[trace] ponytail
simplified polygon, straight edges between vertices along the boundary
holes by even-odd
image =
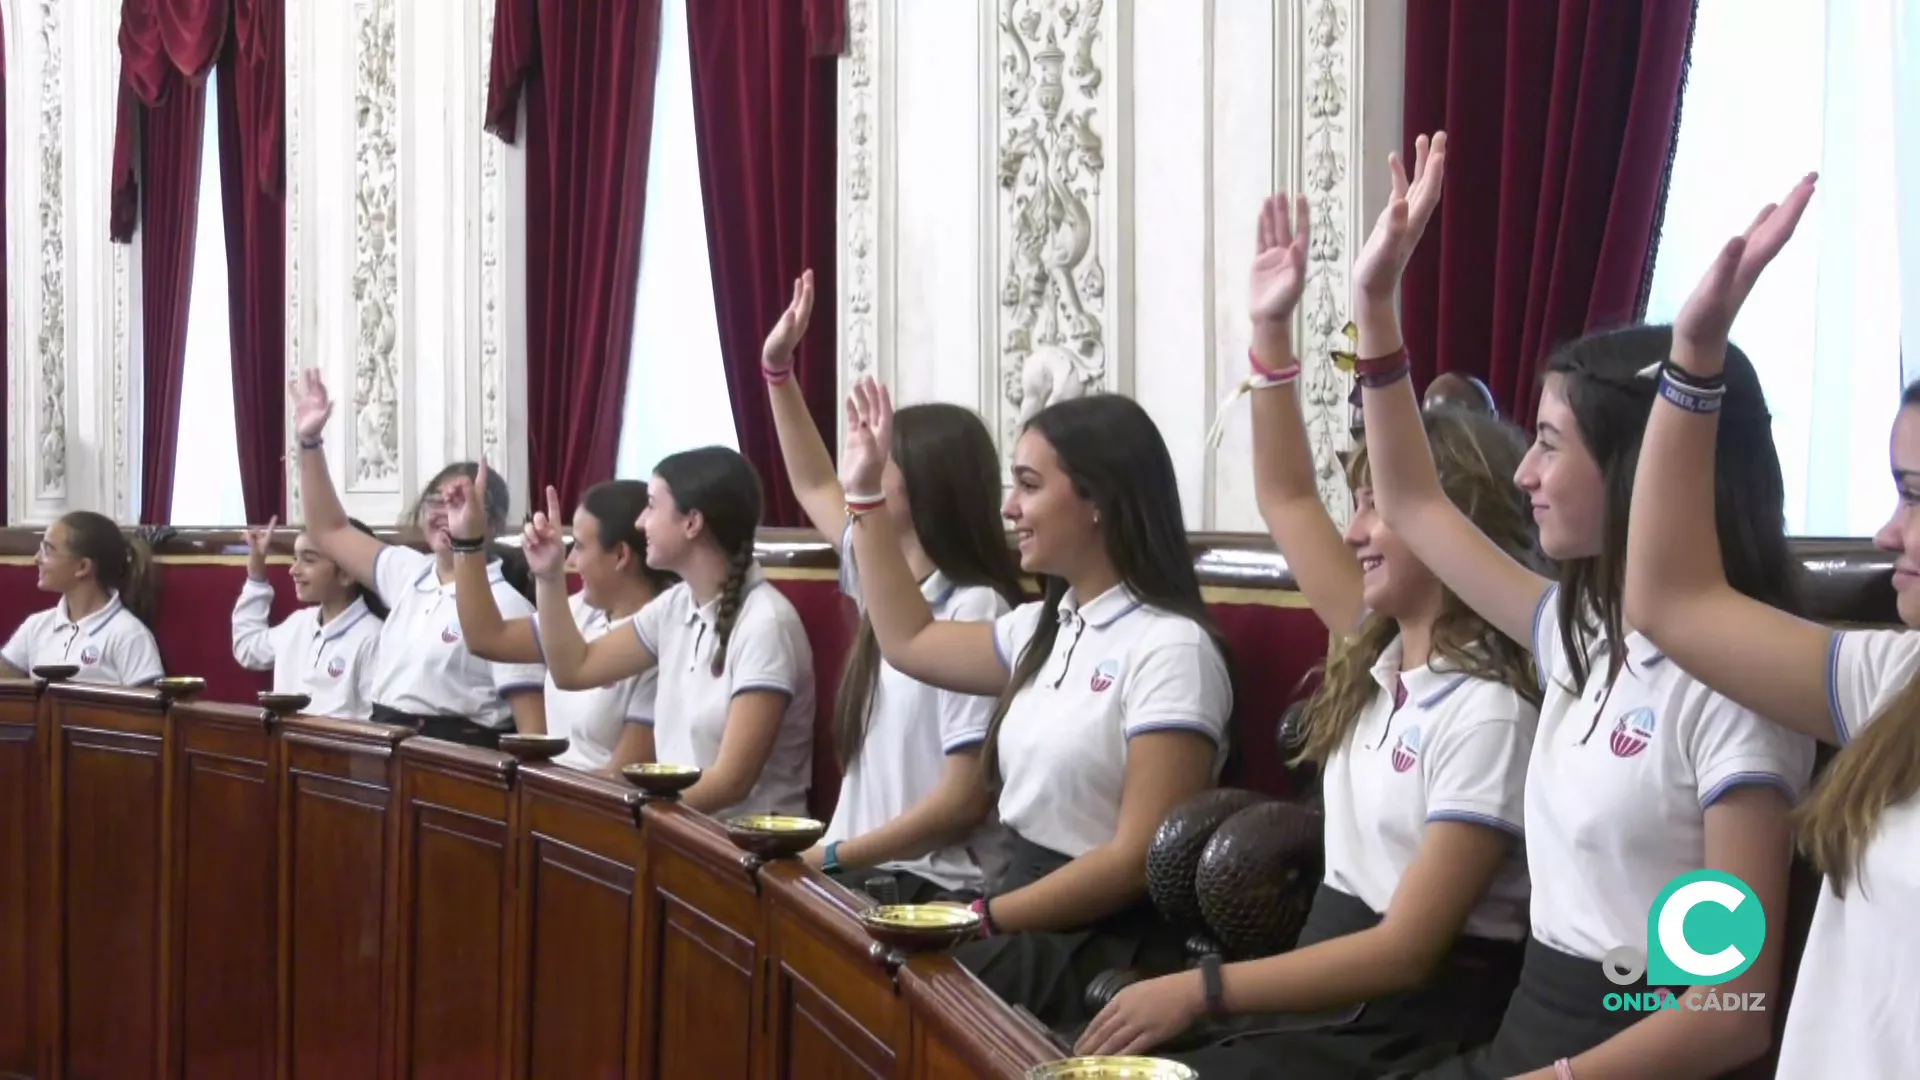
[[[119,587],[122,605],[144,624],[152,629],[157,603],[157,567],[151,545],[143,538],[135,536],[127,540],[127,556],[123,580]]]
[[[751,541],[736,549],[731,555],[726,579],[720,595],[715,618],[716,645],[711,670],[712,675],[718,677],[724,673],[726,655],[732,632],[735,627],[742,604],[742,596],[747,575],[753,565],[754,549]]]

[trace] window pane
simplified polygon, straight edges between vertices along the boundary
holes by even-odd
[[[196,242],[180,406],[181,410],[170,521],[176,525],[211,527],[246,525],[245,504],[240,482],[231,371],[229,300],[214,77],[209,76]]]
[[[738,449],[717,327],[693,113],[686,0],[662,0],[661,35],[635,318],[634,344],[624,408],[617,468],[621,477],[647,478],[660,458],[685,449],[716,444]]]

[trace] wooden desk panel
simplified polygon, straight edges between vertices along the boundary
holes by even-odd
[[[513,786],[516,761],[506,754],[429,739],[413,739],[400,746],[403,840],[399,858],[400,904],[396,1076],[510,1076],[508,1023],[512,1008],[511,929],[515,887],[514,814]]]
[[[169,711],[167,746],[171,850],[166,948],[171,1014],[162,1034],[167,1076],[272,1076],[276,1025],[278,849],[277,806],[279,744],[267,714],[259,709],[217,704],[182,704]]]
[[[850,892],[792,861],[765,866],[759,876],[767,906],[766,950],[770,957],[769,1022],[771,1039],[768,1054],[776,1078],[884,1078],[897,1076],[909,1052],[911,1027],[906,1003],[899,997],[893,974],[898,961],[869,939],[857,923],[858,914],[873,904],[865,895]]]
[[[622,1078],[642,1075],[638,1037],[648,995],[641,980],[643,903],[640,886],[645,848],[639,822],[641,798],[632,788],[562,768],[534,766],[520,769],[516,782],[519,813],[518,881],[523,882],[516,911],[516,964],[515,1076],[522,1079],[550,1076]]]
[[[0,680],[0,1076],[31,1077],[40,1072],[38,1030],[37,971],[41,965],[33,947],[42,937],[39,912],[45,880],[42,777],[47,741],[41,727],[38,686],[33,680]]]
[[[1031,1066],[1067,1056],[1033,1019],[1004,1005],[991,991],[947,955],[915,957],[900,972],[902,992],[912,1011],[912,1066],[901,1075],[915,1080],[978,1080],[987,1076],[1019,1080]]]
[[[728,841],[718,823],[673,804],[649,803],[643,812],[643,832],[646,842],[643,983],[652,993],[651,1012],[641,1023],[643,1076],[668,1078],[689,1077],[749,1080],[756,1075],[756,1054],[765,1038],[760,949],[762,913],[751,861]]]
[[[42,1013],[43,1032],[53,1054],[48,1076],[135,1078],[159,1075],[160,1032],[167,1003],[161,999],[163,874],[170,855],[165,828],[164,708],[159,696],[150,691],[65,684],[49,688],[51,905],[47,938],[54,969],[44,984],[51,991]]]
[[[412,734],[408,729],[299,716],[281,725],[279,824],[279,1080],[333,1080],[340,1077],[382,1078],[390,1075],[388,1019],[392,1000],[398,812],[393,798],[397,747]]]

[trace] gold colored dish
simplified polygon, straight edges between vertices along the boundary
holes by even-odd
[[[202,692],[205,687],[205,678],[189,676],[162,677],[153,683],[153,688],[169,700],[188,700]]]
[[[1135,1056],[1072,1057],[1038,1066],[1027,1072],[1027,1080],[1197,1080],[1199,1074],[1189,1067],[1163,1059]]]
[[[311,705],[311,695],[299,693],[285,693],[261,692],[258,696],[258,703],[264,710],[277,716],[282,716],[300,713]]]
[[[499,744],[501,750],[524,762],[538,762],[550,760],[569,749],[570,741],[566,737],[547,735],[510,734],[502,736]]]
[[[860,914],[860,922],[869,936],[885,945],[907,951],[933,951],[949,948],[973,936],[982,922],[979,915],[967,908],[947,903],[885,905],[868,909]]]
[[[729,838],[737,847],[766,859],[782,858],[795,856],[813,846],[826,832],[826,824],[811,818],[761,814],[738,817],[726,821],[725,826]]]
[[[704,771],[697,767],[668,763],[645,763],[628,765],[621,769],[622,777],[650,798],[672,799],[699,780]]]

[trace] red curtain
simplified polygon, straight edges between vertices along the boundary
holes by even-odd
[[[228,277],[232,383],[240,477],[248,521],[263,522],[273,515],[285,516],[285,473],[283,462],[285,431],[285,222],[282,112],[284,96],[283,0],[235,0],[233,32],[220,55],[217,87],[221,184]]]
[[[798,355],[797,380],[814,418],[823,430],[833,431],[838,403],[835,341],[837,102],[836,54],[845,31],[841,0],[690,0],[688,7],[695,118],[718,327],[740,449],[758,471],[765,491],[764,525],[797,526],[806,524],[786,478],[759,368],[760,350],[766,333],[790,299],[792,278],[811,267],[816,285],[815,315]]]
[[[0,192],[4,191],[7,172],[6,133],[6,104],[7,100],[4,20],[0,20]],[[7,297],[8,267],[10,250],[4,210],[0,207],[0,298]],[[7,439],[0,438],[0,525],[6,522],[8,509],[7,486],[8,464],[6,454]],[[0,377],[0,419],[9,416],[8,377]],[[7,372],[10,372],[11,358],[10,352],[7,358]]]
[[[630,358],[659,42],[660,0],[498,0],[486,127],[507,142],[515,139],[519,106],[526,106],[529,466],[532,485],[554,484],[568,515],[586,488],[614,474]]]
[[[1415,136],[1444,128],[1449,137],[1447,192],[1428,237],[1409,265],[1401,293],[1404,332],[1418,385],[1445,371],[1477,376],[1486,381],[1503,409],[1524,425],[1532,422],[1541,362],[1553,348],[1590,330],[1632,321],[1642,312],[1670,166],[1694,15],[1694,0],[1559,0],[1555,3],[1490,0],[1423,0],[1407,6],[1404,127],[1409,161]]]

